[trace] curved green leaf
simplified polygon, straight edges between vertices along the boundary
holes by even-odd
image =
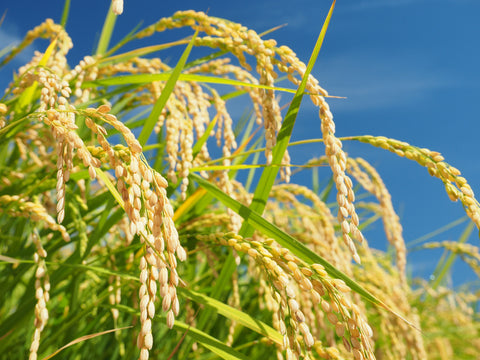
[[[145,122],[144,126],[138,138],[138,140],[143,147],[146,144],[149,137],[154,128],[157,121],[170,95],[173,91],[176,83],[187,60],[193,46],[196,37],[198,33],[198,30],[194,35],[171,74],[168,74],[169,76],[166,84],[154,106],[149,116]]]
[[[206,333],[201,331],[194,327],[192,327],[180,321],[176,320],[174,324],[174,329],[179,330],[186,332],[186,335],[190,337],[195,341],[199,343],[223,359],[228,360],[248,360],[248,357],[228,346],[222,342]]]
[[[242,325],[268,338],[274,342],[280,345],[283,343],[283,337],[279,332],[270,326],[260,321],[241,311],[208,296],[188,289],[179,287],[177,291],[184,296],[196,302],[215,309],[218,313],[229,319],[233,320]]]

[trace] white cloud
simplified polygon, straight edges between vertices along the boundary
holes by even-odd
[[[12,73],[17,72],[18,68],[24,65],[30,61],[34,55],[35,45],[31,45],[19,53],[8,63],[4,67],[0,68],[0,90],[1,92],[8,87],[8,85],[12,80]],[[0,50],[8,49],[4,55],[0,60],[2,60],[9,54],[13,47],[19,45],[23,39],[23,35],[14,24],[7,24],[4,22],[0,27]]]
[[[23,35],[20,34],[18,30],[15,26],[11,24],[7,24],[4,22],[0,27],[0,50],[7,48],[12,48],[20,44],[23,39]],[[33,55],[35,49],[29,47],[18,54],[14,60],[15,65],[22,64],[30,61]]]
[[[351,5],[347,5],[343,7],[343,9],[354,10],[363,10],[382,7],[391,7],[402,6],[414,3],[418,3],[422,1],[422,0],[364,0],[362,1],[356,1]],[[424,1],[430,1],[428,0],[423,0]]]
[[[388,7],[396,7],[410,5],[417,5],[420,3],[424,3],[429,2],[437,4],[441,2],[446,3],[470,3],[479,0],[350,0],[351,4],[343,4],[339,9],[343,10],[352,11],[365,10],[377,8]]]
[[[435,90],[452,85],[452,81],[447,74],[441,73],[428,66],[427,62],[417,58],[400,57],[375,54],[370,55],[346,54],[323,61],[314,73],[320,81],[321,85],[332,95],[348,97],[346,99],[329,101],[334,107],[336,111],[355,111],[369,109],[378,109],[397,105],[402,106],[415,104],[431,94]]]
[[[15,36],[1,28],[0,29],[0,49],[2,49],[6,47],[10,47],[14,45],[18,45],[18,42],[19,44],[21,40],[20,38]]]

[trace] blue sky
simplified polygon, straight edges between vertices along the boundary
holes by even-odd
[[[370,134],[391,137],[441,152],[450,164],[460,169],[476,192],[480,192],[480,170],[478,136],[480,129],[478,105],[480,101],[480,69],[479,24],[480,2],[475,0],[339,0],[337,4],[326,39],[313,73],[330,93],[348,98],[329,100],[337,127],[337,136]],[[283,0],[223,2],[202,0],[190,1],[125,0],[124,14],[118,17],[116,39],[120,39],[140,21],[147,25],[178,10],[191,9],[207,11],[210,15],[229,19],[261,32],[282,24],[288,24],[269,36],[292,48],[303,61],[307,62],[330,4],[325,0],[287,2]],[[402,220],[405,238],[408,243],[463,216],[461,204],[450,202],[440,181],[429,176],[425,169],[407,160],[365,145],[351,142],[343,145],[352,157],[362,156],[377,167],[392,195],[394,205]],[[0,47],[19,41],[26,31],[50,17],[59,22],[63,6],[63,1],[18,0],[1,2],[0,12],[8,11],[0,30]],[[86,54],[91,53],[99,36],[109,0],[73,0],[67,30],[73,39],[74,45],[68,60],[73,65]],[[295,140],[321,137],[317,112],[308,99],[303,103],[294,134]],[[421,251],[410,254],[414,274],[428,277],[439,256],[439,252]],[[293,163],[301,163],[309,157],[323,155],[323,146],[292,149]],[[458,260],[454,284],[474,278]],[[466,224],[437,236],[435,240],[457,240]],[[373,246],[385,248],[385,239],[367,233],[367,238]],[[0,85],[4,86],[10,80],[12,68],[0,69]],[[20,56],[19,61],[28,60],[33,51],[33,47]],[[469,240],[478,245],[478,231]],[[166,40],[162,37],[156,37],[160,43]],[[327,170],[319,175],[330,176]]]

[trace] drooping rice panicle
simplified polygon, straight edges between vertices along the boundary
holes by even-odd
[[[400,156],[414,161],[427,168],[430,175],[439,178],[444,183],[447,194],[452,201],[460,200],[464,206],[465,211],[480,230],[480,206],[474,195],[473,191],[465,178],[461,176],[461,172],[454,167],[443,161],[444,157],[438,152],[423,148],[419,148],[411,145],[405,142],[380,136],[359,136],[358,140],[390,151]]]
[[[371,342],[372,330],[363,317],[358,307],[349,300],[347,295],[351,290],[342,280],[330,278],[324,268],[318,264],[308,265],[293,257],[288,250],[280,247],[271,240],[262,242],[245,239],[234,233],[212,234],[204,236],[196,235],[199,240],[208,242],[215,241],[225,246],[230,246],[238,252],[247,254],[256,264],[261,266],[261,271],[270,287],[270,301],[266,304],[273,304],[271,308],[274,315],[274,327],[278,329],[283,336],[283,349],[287,359],[299,359],[303,352],[309,353],[316,342],[311,330],[314,323],[307,324],[306,310],[301,310],[300,305],[307,299],[306,303],[315,306],[320,305],[326,317],[340,335],[347,350],[352,352],[356,359],[375,359]],[[299,343],[297,339],[298,334],[303,338],[303,344]],[[345,327],[342,322],[351,323],[350,327]]]
[[[352,159],[350,157],[347,162],[347,171],[361,184],[363,188],[372,193],[379,200],[386,236],[391,245],[395,248],[396,252],[397,266],[404,282],[406,281],[405,275],[406,265],[406,249],[405,242],[402,235],[402,227],[400,223],[399,218],[394,209],[392,204],[391,197],[379,174],[368,162],[361,158]]]

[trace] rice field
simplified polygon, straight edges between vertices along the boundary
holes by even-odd
[[[66,15],[58,24],[49,19],[31,29],[16,48],[0,50],[0,71],[37,39],[46,39],[47,46],[17,70],[0,100],[0,275],[0,359],[200,359],[476,359],[480,351],[478,292],[473,286],[451,287],[447,280],[454,259],[465,262],[479,276],[480,249],[465,240],[480,227],[480,206],[466,178],[437,151],[383,136],[354,135],[347,138],[336,137],[334,116],[329,106],[329,94],[311,74],[334,10],[334,0],[310,59],[301,59],[289,48],[242,25],[195,11],[181,11],[133,32],[117,44],[110,41],[116,18],[123,12],[123,1],[113,0],[95,51],[76,64],[67,63],[67,55],[75,42],[65,30]],[[432,182],[443,182],[448,198],[462,206],[469,220],[456,241],[426,241],[425,249],[444,249],[446,256],[438,259],[437,274],[434,280],[418,279],[408,272],[407,251],[400,221],[388,190],[371,160],[344,153],[343,142],[361,142],[414,162],[432,176]],[[324,155],[299,165],[288,153],[301,101],[309,101],[317,107],[322,139],[313,139],[308,146],[323,149]],[[124,47],[180,27],[192,35],[166,44],[142,46],[126,51]],[[319,168],[327,186],[316,189],[292,182],[293,173]],[[371,248],[364,233],[374,221],[381,222],[388,252]],[[249,102],[247,116],[229,111],[229,100],[241,97]],[[173,68],[159,56],[181,47],[182,56]],[[208,56],[192,57],[193,48],[209,49]]]

